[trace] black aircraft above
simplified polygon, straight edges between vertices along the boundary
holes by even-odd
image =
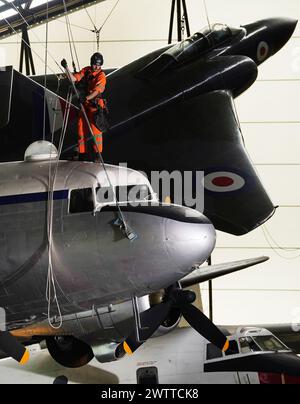
[[[109,103],[111,128],[104,138],[104,160],[109,163],[126,162],[129,167],[146,172],[165,170],[170,171],[193,171],[193,188],[205,187],[204,213],[213,223],[216,229],[237,235],[245,234],[263,223],[273,215],[275,210],[247,154],[233,100],[251,86],[257,78],[258,66],[279,51],[291,37],[297,24],[296,20],[284,18],[272,18],[234,28],[217,24],[175,45],[168,45],[108,74],[108,82],[105,96]],[[1,74],[1,105],[0,134],[2,143],[0,161],[23,160],[24,150],[33,142],[43,137],[43,105],[45,96],[48,108],[45,139],[50,140],[55,111],[52,91],[65,98],[70,85],[66,80],[58,81],[56,76],[47,76],[48,91],[16,72],[8,72]],[[76,145],[76,110],[74,109],[69,120],[62,158],[68,157]],[[195,171],[204,171],[204,184],[197,184]],[[56,118],[56,139],[58,143],[60,127]],[[33,77],[36,82],[44,84],[44,77]],[[65,102],[61,98],[60,108],[64,110]],[[161,195],[162,200],[169,195]]]

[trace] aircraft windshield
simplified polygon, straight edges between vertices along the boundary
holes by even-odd
[[[215,24],[211,27],[205,29],[196,33],[192,36],[167,50],[163,55],[165,57],[167,56],[173,58],[177,63],[181,63],[186,61],[191,60],[196,57],[200,54],[205,52],[223,43],[227,40],[234,36],[242,31],[242,28],[237,29],[231,28],[223,24]]]
[[[288,350],[288,348],[276,338],[272,336],[256,336],[258,337],[253,337],[254,341],[260,346],[263,351],[283,351]]]
[[[240,342],[241,349],[242,353],[257,352],[262,352],[262,351],[266,352],[268,351],[270,352],[285,351],[289,349],[275,337],[271,335],[265,336],[255,336],[240,338],[239,342]]]
[[[217,45],[225,41],[234,35],[237,30],[229,28],[227,25],[221,24],[214,24],[211,28],[207,28],[203,31],[203,35],[208,39],[212,47],[213,46]]]

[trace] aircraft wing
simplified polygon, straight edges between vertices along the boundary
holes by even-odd
[[[239,261],[208,266],[195,266],[195,270],[188,275],[183,278],[180,282],[181,286],[185,288],[191,286],[221,277],[260,264],[269,260],[269,257],[263,257],[265,256],[256,258],[252,259],[247,259]]]
[[[235,111],[232,95],[228,91],[218,90],[190,99],[180,98],[157,111],[151,111],[145,116],[136,119],[125,128],[121,126],[113,127],[105,139],[104,160],[111,163],[127,162],[129,167],[142,170],[149,175],[151,171],[164,170],[172,172],[176,170],[181,172],[190,171],[194,172],[193,181],[194,192],[197,181],[195,171],[204,171],[204,192],[205,196],[204,205],[204,214],[208,216],[218,230],[237,235],[245,234],[262,224],[274,214],[274,207],[261,182],[258,175],[253,166],[245,148],[238,120]]]

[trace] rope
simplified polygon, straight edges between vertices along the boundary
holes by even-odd
[[[64,9],[66,22],[67,28],[68,38],[69,42],[70,50],[74,71],[76,70],[74,60],[72,49],[72,44],[74,49],[74,50],[78,68],[80,71],[80,66],[77,52],[73,35],[69,19],[68,12],[65,0],[63,0]]]
[[[207,20],[210,31],[211,29],[211,25],[209,17],[208,12],[206,1],[207,0],[203,0],[204,7]]]
[[[45,64],[45,60],[35,51],[34,50],[28,42],[24,39],[23,38],[20,33],[17,32],[5,17],[4,20],[15,34],[21,38],[21,42],[22,40],[31,50],[38,58],[43,64]],[[47,64],[48,69],[56,76],[59,81],[60,81],[60,79],[56,72],[48,65]],[[63,72],[64,72],[63,70],[55,60],[56,63]]]
[[[289,261],[295,260],[299,258],[300,256],[300,254],[297,255],[292,257],[290,256],[285,256],[278,251],[293,252],[299,251],[299,249],[295,248],[296,249],[286,248],[285,248],[281,246],[278,244],[270,233],[265,224],[264,226],[263,224],[262,229],[263,233],[266,240],[268,244],[274,253],[279,256],[279,257]],[[275,247],[272,245],[271,240],[275,245]]]
[[[44,87],[46,90],[47,86],[47,71],[48,53],[47,55],[48,49],[48,22],[49,8],[49,4],[48,0],[47,1],[47,13],[46,30],[45,41],[46,45],[45,52],[45,62],[44,81]],[[46,136],[46,92],[44,92],[44,101],[43,120],[43,140],[45,140]]]
[[[101,152],[98,149],[98,154],[100,161],[101,164],[105,173],[109,186],[111,189],[115,199],[117,208],[119,213],[119,217],[123,224],[126,235],[128,235],[127,233],[128,229],[129,229],[116,196],[116,194],[109,177]],[[93,139],[95,144],[97,145],[96,142],[90,123],[85,110],[84,106],[81,103],[81,110],[82,112],[90,133]],[[72,85],[74,92],[77,98],[79,99],[79,95],[75,85],[72,79],[71,74],[67,66],[66,70],[67,76],[69,80]]]
[[[48,308],[47,312],[49,325],[54,329],[59,329],[62,325],[63,322],[61,310],[57,295],[57,285],[61,291],[62,289],[58,282],[54,272],[52,259],[53,247],[53,224],[54,192],[55,184],[59,163],[68,123],[72,96],[70,91],[68,92],[66,108],[64,114],[63,122],[57,156],[53,174],[52,173],[52,163],[51,152],[49,156],[48,189],[47,221],[48,249],[48,265],[46,289],[46,299],[48,303]],[[56,326],[52,320],[51,311],[52,303],[54,302],[57,309],[59,322]],[[56,118],[55,114],[53,125],[51,142],[54,143],[54,135]],[[58,96],[56,100],[55,110],[57,110]]]
[[[27,21],[22,14],[14,4],[13,2],[9,4],[11,4],[20,16],[21,18],[28,28],[30,28],[30,26]],[[56,60],[48,50],[48,54],[50,57],[63,73],[65,72]],[[30,32],[34,33],[33,34],[42,45],[45,49],[45,47],[39,37],[35,34],[34,30]],[[13,32],[17,34],[17,33],[15,30],[7,20],[8,19],[4,19],[13,31]],[[33,52],[33,50],[30,45],[25,42],[27,41],[24,41],[30,48]],[[37,54],[36,52],[33,53]],[[51,70],[52,72],[54,71],[52,70]],[[40,57],[39,58],[42,60]],[[45,62],[44,60],[43,62]]]

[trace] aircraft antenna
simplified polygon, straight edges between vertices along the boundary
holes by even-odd
[[[211,31],[211,25],[210,21],[207,7],[206,0],[203,0],[205,12],[209,28]]]

